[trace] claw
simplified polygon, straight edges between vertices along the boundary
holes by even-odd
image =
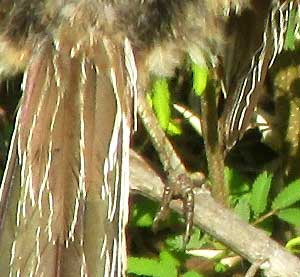
[[[192,227],[193,227],[194,207],[194,194],[192,188],[188,188],[184,193],[185,193],[185,199],[183,200],[184,210],[184,215],[186,226],[184,238],[183,243],[183,248],[185,249],[190,239]]]
[[[173,192],[169,183],[167,183],[164,188],[163,197],[162,196],[161,206],[159,211],[155,217],[153,222],[153,226],[152,228],[154,232],[157,232],[159,229],[159,223],[166,220],[170,213],[170,209],[169,205],[173,198]]]
[[[168,177],[168,181],[165,186],[160,210],[157,214],[154,220],[153,229],[157,232],[159,223],[165,220],[169,216],[170,210],[170,204],[172,200],[179,199],[183,201],[184,214],[186,226],[185,230],[185,234],[183,240],[183,249],[185,249],[187,244],[189,241],[193,225],[194,207],[194,195],[193,190],[194,184],[192,180],[188,175],[183,173],[184,174],[170,174]]]

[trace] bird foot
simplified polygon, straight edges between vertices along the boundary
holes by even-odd
[[[160,211],[157,214],[154,220],[153,226],[153,230],[156,231],[159,229],[159,223],[166,220],[169,215],[170,211],[170,204],[172,200],[180,199],[183,203],[183,212],[186,224],[184,237],[183,240],[183,248],[185,249],[187,244],[189,241],[193,225],[194,207],[194,194],[193,189],[195,185],[193,179],[188,174],[183,173],[179,174],[169,174],[167,182],[164,188]]]

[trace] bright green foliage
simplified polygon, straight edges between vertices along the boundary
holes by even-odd
[[[167,133],[172,136],[179,135],[183,134],[182,133],[182,130],[179,124],[176,124],[178,123],[172,121],[172,118],[167,128]]]
[[[294,204],[298,201],[300,200],[300,179],[296,180],[291,183],[279,193],[275,199],[272,204],[272,209],[275,210],[283,209],[290,206]]]
[[[194,63],[192,64],[193,80],[193,88],[195,92],[196,95],[201,96],[202,94],[205,90],[207,85],[208,75],[209,72],[207,67],[203,66],[200,66]]]
[[[201,248],[207,241],[207,237],[202,235],[201,230],[198,228],[193,228],[191,236],[189,241],[187,245],[186,244],[186,249],[194,249]],[[183,238],[183,234],[179,235],[177,235],[169,236],[166,240],[165,242],[169,249],[173,251],[182,251]]]
[[[160,252],[160,259],[161,263],[165,265],[167,264],[171,266],[177,267],[181,264],[180,263],[177,258],[168,251],[166,250],[164,250]]]
[[[152,105],[161,127],[165,130],[167,130],[170,120],[171,113],[170,106],[170,93],[167,80],[164,78],[160,79],[158,79],[154,81],[152,93]]]
[[[295,227],[299,227],[300,225],[300,208],[289,208],[281,210],[277,214],[279,218],[289,223],[290,224],[294,225]]]
[[[166,78],[156,79],[153,83],[152,92],[150,102],[162,129],[166,131],[170,136],[178,135],[182,134],[182,130],[178,124],[172,120],[171,115],[171,111],[170,92],[167,79]]]
[[[226,169],[225,175],[231,186],[236,192],[242,192],[244,189],[244,193],[233,195],[231,197],[235,213],[241,217],[244,220],[248,222],[252,219],[256,219],[264,213],[270,212],[270,215],[275,214],[271,212],[276,210],[276,214],[280,219],[288,223],[297,227],[300,226],[300,208],[296,207],[288,208],[300,200],[300,180],[297,180],[291,183],[278,194],[272,204],[272,210],[268,212],[267,207],[272,180],[273,175],[264,172],[259,175],[254,182],[251,190],[247,192],[247,185],[243,187],[244,182],[241,176],[232,169]],[[272,233],[272,225],[268,224],[267,232]],[[265,229],[262,221],[258,227]],[[239,181],[241,185],[238,185]],[[267,223],[266,220],[263,222]]]
[[[219,273],[223,273],[227,271],[229,267],[228,266],[223,264],[219,262],[219,264],[218,262],[215,266],[215,271]]]
[[[191,235],[190,239],[186,247],[188,248],[186,249],[195,249],[200,248],[205,244],[206,240],[201,231],[199,228],[194,228]]]
[[[266,173],[268,172],[264,172],[258,176],[253,185],[252,191],[251,193],[250,204],[253,211],[256,216],[257,216],[264,212],[266,208],[267,204],[267,201],[271,185],[272,179],[272,175]]]
[[[183,235],[176,235],[172,236],[169,236],[166,240],[165,242],[169,249],[174,250],[172,251],[177,251],[181,249],[182,249],[183,237]]]
[[[289,251],[293,253],[298,254],[300,253],[300,237],[298,237],[291,239],[286,245],[286,247]]]
[[[298,19],[296,15],[297,13],[296,9],[295,9],[290,12],[290,17],[288,25],[288,28],[286,33],[286,37],[284,46],[285,50],[295,50],[295,31]]]
[[[127,273],[131,273],[140,276],[166,277],[178,277],[178,272],[177,268],[178,268],[180,263],[169,251],[163,250],[160,254],[159,260],[147,258],[143,258],[129,257],[128,262],[128,266]]]
[[[269,194],[272,182],[272,175],[264,172],[258,175],[252,186],[251,191],[248,184],[238,172],[232,169],[226,168],[225,175],[231,188],[235,193],[231,193],[231,202],[235,212],[238,216],[247,222],[253,221],[257,219],[265,213],[270,213],[270,216],[275,214],[282,220],[297,227],[300,226],[300,207],[287,208],[300,200],[300,180],[297,180],[291,183],[277,195],[272,204],[272,209],[268,211],[267,208],[268,201],[270,197]],[[259,223],[258,227],[262,228],[269,234],[271,234],[273,226],[271,218],[267,217],[264,221]]]
[[[153,259],[147,258],[129,257],[127,267],[128,267],[127,272],[128,273],[132,273],[139,276],[141,275],[148,276],[154,276],[152,273],[157,273],[160,266],[160,265],[159,261]],[[156,276],[158,276],[158,275],[154,275]]]

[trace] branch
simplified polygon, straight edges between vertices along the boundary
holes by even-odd
[[[262,231],[248,224],[240,219],[229,210],[214,201],[210,194],[199,189],[195,194],[194,223],[206,232],[252,263],[259,261],[265,261],[260,267],[264,272],[267,277],[275,276],[290,277],[300,276],[300,260],[287,251],[287,250],[270,238]],[[163,191],[164,184],[159,177],[142,158],[132,151],[131,156],[130,179],[132,192],[138,193],[150,198],[160,201]],[[183,213],[180,201],[173,201],[170,207],[180,213]]]
[[[216,200],[220,203],[224,203],[224,205],[228,205],[228,186],[225,182],[224,173],[224,152],[222,138],[223,140],[223,133],[219,132],[218,112],[216,100],[217,101],[215,89],[216,90],[212,80],[209,80],[206,89],[201,97],[201,102],[200,100],[201,108],[201,126],[205,147],[205,151],[208,165],[209,179],[212,184],[212,194]]]

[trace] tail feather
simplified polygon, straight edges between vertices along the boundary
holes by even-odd
[[[93,41],[90,45],[74,46],[60,38],[58,44],[48,39],[44,40],[34,52],[24,77],[24,92],[17,118],[14,140],[11,147],[11,157],[2,186],[0,206],[0,266],[2,275],[42,276],[120,276],[124,273],[125,241],[124,235],[127,216],[127,200],[129,191],[128,176],[130,121],[130,108],[131,89],[125,63],[124,45],[104,37]]]

